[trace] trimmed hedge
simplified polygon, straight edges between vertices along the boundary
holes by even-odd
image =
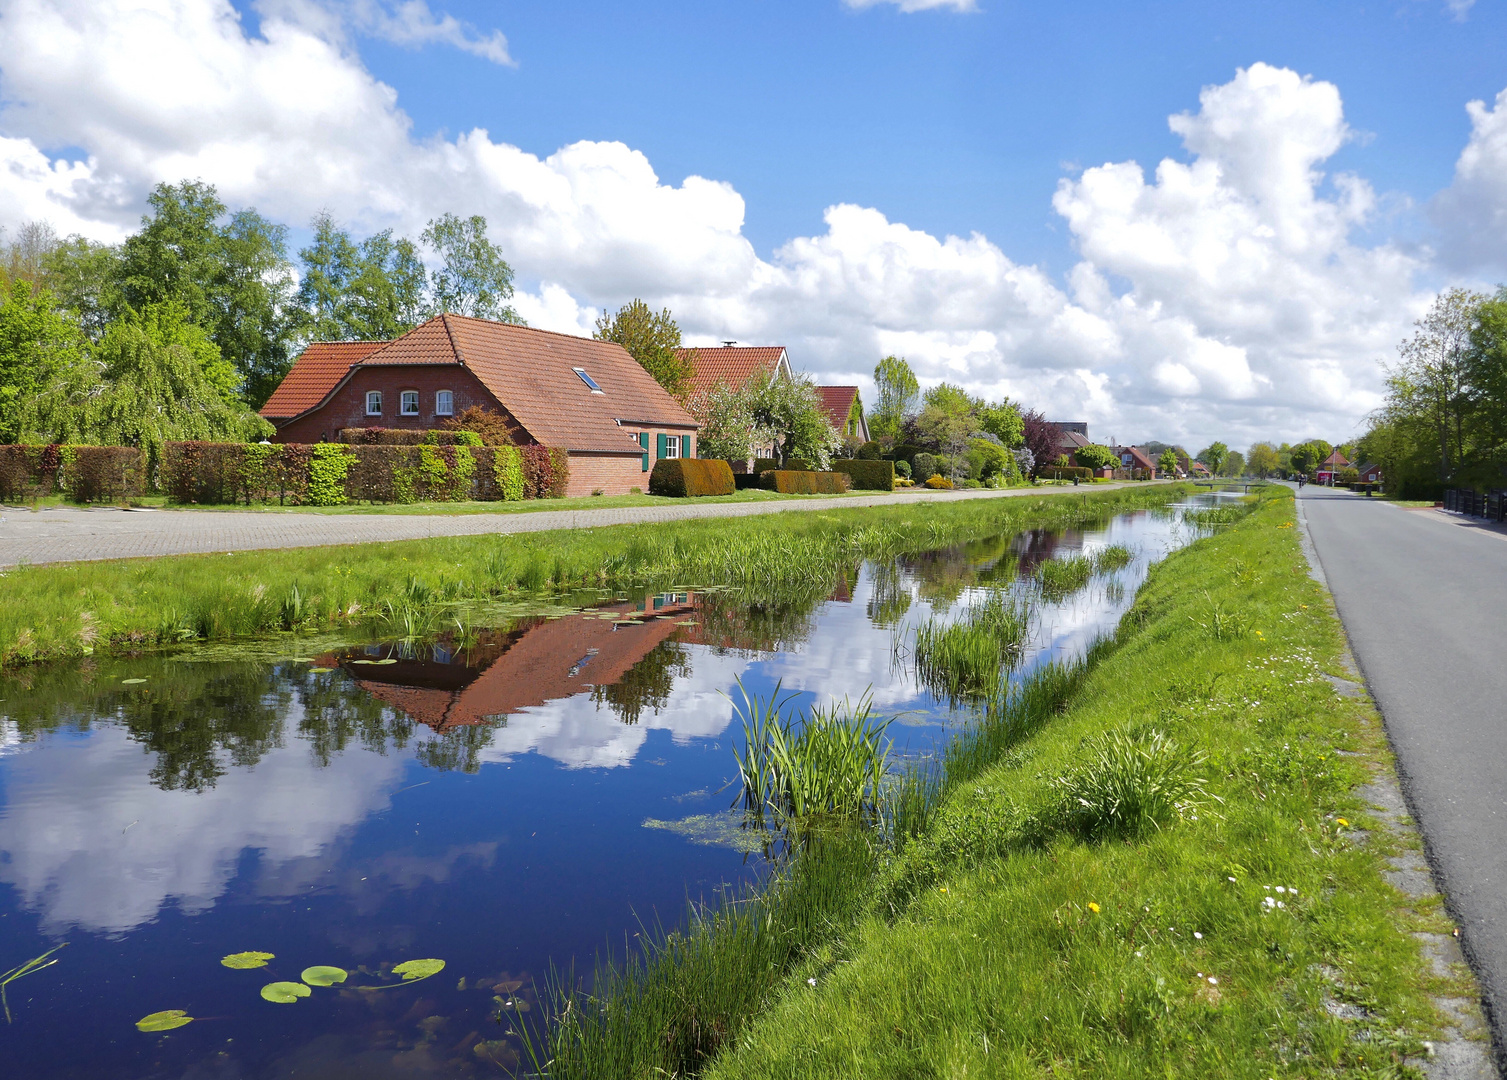
[[[732,494],[735,489],[735,482],[729,463],[723,460],[711,459],[678,458],[657,460],[650,475],[649,490],[650,495],[678,497],[718,496]]]
[[[1079,466],[1062,466],[1052,465],[1037,470],[1037,475],[1042,478],[1059,480],[1066,479],[1092,479],[1094,470]]]
[[[895,463],[891,461],[872,459],[852,459],[833,461],[831,468],[835,471],[845,473],[849,479],[850,488],[856,490],[871,490],[890,491],[894,489]]]
[[[476,432],[454,429],[431,429],[425,430],[372,427],[342,429],[336,438],[339,443],[351,445],[415,446],[424,444],[446,446],[481,446],[484,442]]]
[[[350,502],[407,503],[420,501],[507,500],[563,497],[569,481],[568,451],[540,446],[484,447],[466,445],[302,444],[232,444],[197,442],[166,443],[161,468],[162,485],[173,502],[210,504],[275,502],[282,505],[335,505]]]
[[[840,472],[820,472],[804,470],[785,470],[771,469],[759,473],[759,483],[761,488],[787,494],[832,494],[843,493],[849,490],[848,475]]]
[[[130,447],[66,445],[0,445],[0,500],[16,501],[61,493],[76,502],[114,501],[141,493],[144,477],[141,451]]]

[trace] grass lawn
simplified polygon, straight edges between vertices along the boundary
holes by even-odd
[[[1081,673],[1063,672],[1029,710],[1004,709],[947,755],[941,800],[917,835],[854,846],[814,841],[770,899],[747,902],[661,942],[597,999],[579,999],[551,1053],[553,1077],[703,1075],[716,1078],[873,1077],[1149,1078],[1414,1077],[1440,1022],[1431,994],[1480,999],[1467,973],[1434,976],[1411,933],[1453,929],[1436,898],[1413,901],[1384,881],[1385,858],[1407,842],[1372,819],[1360,785],[1393,766],[1376,712],[1367,699],[1341,697],[1323,675],[1340,674],[1344,635],[1326,593],[1307,576],[1288,490],[1265,492],[1254,512],[1156,565],[1113,640],[1098,647]]]

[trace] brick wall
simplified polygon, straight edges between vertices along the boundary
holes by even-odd
[[[598,488],[606,495],[626,494],[635,486],[646,492],[648,487],[648,474],[641,471],[641,461],[639,456],[578,453],[571,453],[570,458],[570,477],[566,497],[587,496]]]
[[[475,376],[460,365],[395,365],[359,369],[334,395],[324,407],[278,429],[273,441],[289,443],[314,443],[334,440],[340,430],[350,427],[376,427],[426,430],[439,427],[444,417],[435,414],[436,391],[449,390],[453,395],[453,415],[458,416],[467,408],[480,405],[503,414],[516,429],[515,437],[524,442],[532,442]],[[401,393],[406,390],[419,391],[419,413],[415,416],[401,416]],[[380,416],[366,415],[366,393],[373,390],[382,392],[382,411]]]

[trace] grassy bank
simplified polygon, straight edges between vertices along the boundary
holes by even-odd
[[[817,837],[768,892],[725,907],[598,978],[594,997],[572,997],[550,1047],[552,1077],[706,1075],[713,1077],[994,1076],[1166,1077],[1407,1076],[1438,1023],[1431,992],[1473,993],[1427,973],[1410,930],[1448,931],[1442,912],[1398,893],[1382,879],[1390,834],[1367,828],[1366,804],[1355,789],[1390,763],[1375,711],[1364,700],[1340,697],[1322,675],[1339,671],[1342,629],[1302,561],[1288,493],[1270,492],[1254,512],[1156,566],[1117,635],[1078,669],[1052,669],[991,709],[940,763],[894,792],[887,831]]]
[[[325,633],[345,630],[394,634],[479,605],[593,585],[651,584],[661,586],[738,585],[765,588],[827,588],[860,558],[920,550],[1026,528],[1060,528],[1091,521],[1126,509],[1161,505],[1184,490],[1161,485],[1108,491],[882,507],[501,536],[453,537],[404,542],[19,567],[0,575],[0,665],[281,632]]]

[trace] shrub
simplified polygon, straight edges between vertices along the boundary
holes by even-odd
[[[1150,834],[1196,810],[1198,806],[1213,797],[1205,793],[1205,780],[1191,775],[1204,761],[1204,756],[1181,749],[1162,732],[1154,730],[1136,733],[1112,732],[1087,743],[1084,763],[1071,773],[1057,778],[1053,784],[1056,803],[1037,820],[1043,831],[1061,830],[1088,841],[1137,838]]]
[[[934,490],[945,489],[952,489],[954,486],[952,480],[938,474],[934,474],[925,481],[925,486]]]
[[[894,464],[896,476],[909,480],[912,475],[912,470],[909,462],[902,460],[896,460]]]
[[[693,497],[733,494],[735,483],[729,464],[725,461],[714,459],[675,458],[657,460],[650,476],[649,491],[651,495],[675,497]]]
[[[521,453],[517,447],[509,445],[497,446],[493,452],[492,473],[496,488],[495,498],[505,501],[521,501],[524,497],[525,487]]]
[[[67,445],[0,445],[0,499],[11,500],[44,496],[57,491],[65,492],[73,502],[112,501],[141,491],[144,478],[142,452],[132,447]]]
[[[847,474],[837,472],[817,472],[806,470],[767,470],[759,474],[759,481],[762,488],[788,494],[830,494],[843,493],[849,490]]]
[[[837,461],[832,462],[833,471],[845,473],[849,478],[850,488],[858,490],[873,490],[890,491],[894,488],[895,463],[874,458]]]
[[[1078,466],[1056,465],[1049,465],[1040,470],[1038,474],[1043,478],[1059,480],[1068,479],[1091,479],[1093,474],[1091,469]]]
[[[354,455],[343,445],[335,442],[313,445],[308,470],[307,502],[312,505],[339,505],[347,502],[346,484],[347,474]]]
[[[783,467],[777,459],[761,458],[754,459],[752,472],[756,476],[764,471],[781,469]]]
[[[935,456],[928,452],[915,453],[912,463],[912,477],[918,481],[925,481],[940,472]]]
[[[862,444],[858,449],[856,454],[856,458],[862,460],[879,460],[882,455],[882,446],[877,442],[872,440]]]
[[[483,406],[478,405],[467,408],[459,416],[440,422],[444,430],[465,430],[477,434],[481,440],[481,445],[490,446],[511,446],[514,441],[506,421],[502,415]]]

